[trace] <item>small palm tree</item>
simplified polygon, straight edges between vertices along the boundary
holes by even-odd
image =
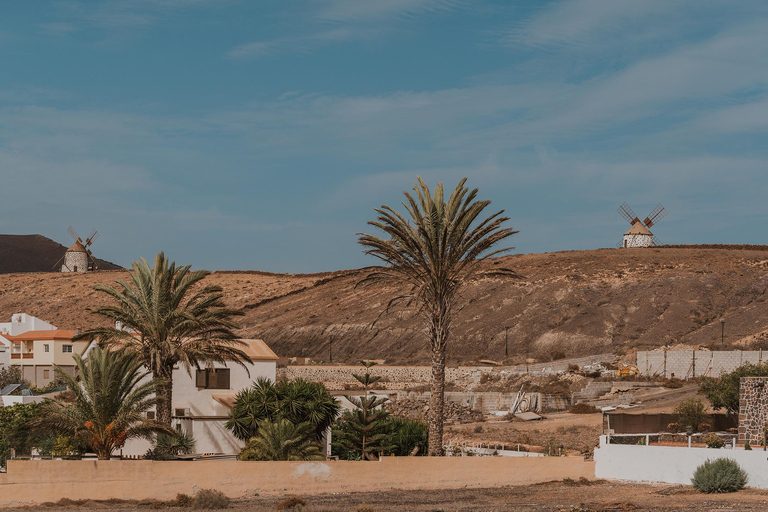
[[[407,214],[403,215],[385,205],[375,210],[378,214],[377,220],[367,223],[385,233],[383,238],[362,233],[358,242],[365,247],[365,253],[382,260],[386,265],[371,272],[361,283],[389,283],[407,287],[406,291],[392,300],[387,309],[395,304],[416,305],[424,320],[431,347],[432,375],[429,416],[429,455],[441,455],[443,448],[443,430],[446,346],[450,336],[451,324],[460,298],[459,291],[470,279],[485,276],[517,276],[513,270],[499,267],[484,268],[481,261],[512,249],[494,249],[500,242],[517,232],[501,225],[509,219],[500,211],[487,217],[482,216],[490,201],[476,201],[477,189],[471,191],[465,187],[466,178],[462,179],[445,202],[443,186],[440,182],[433,193],[422,179],[418,178],[414,191],[416,198],[406,191],[404,204]]]
[[[133,355],[96,348],[90,351],[85,361],[78,354],[74,356],[80,381],[57,366],[56,375],[66,384],[74,396],[74,401],[66,402],[54,399],[42,404],[41,414],[36,424],[38,430],[79,439],[88,444],[97,453],[99,460],[108,460],[114,451],[120,449],[129,439],[140,438],[151,439],[156,433],[173,433],[165,425],[145,418],[145,413],[155,407],[158,400],[156,396],[156,383],[152,381],[142,381],[149,373],[142,370],[142,362]]]
[[[249,440],[247,444],[239,456],[240,460],[263,461],[301,461],[322,459],[322,450],[320,444],[315,438],[313,425],[306,423],[294,424],[287,420],[281,418],[274,422],[263,420],[258,423],[258,434]]]
[[[118,287],[97,284],[94,288],[112,298],[116,304],[97,308],[91,311],[116,323],[114,327],[100,327],[84,331],[73,339],[95,339],[105,348],[125,350],[140,357],[155,379],[161,400],[158,407],[158,420],[167,425],[171,425],[173,367],[180,363],[188,370],[215,362],[233,361],[242,364],[251,360],[240,348],[244,343],[238,339],[234,331],[238,327],[232,318],[243,313],[226,307],[223,301],[222,287],[216,286],[197,286],[210,272],[201,270],[191,271],[189,266],[177,266],[159,252],[152,267],[142,258],[140,262],[134,262],[129,282],[117,280]]]

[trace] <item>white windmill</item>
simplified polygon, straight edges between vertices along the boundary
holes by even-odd
[[[625,248],[646,247],[661,245],[659,241],[649,229],[659,222],[667,213],[666,209],[659,203],[648,216],[642,222],[634,213],[627,203],[623,203],[618,209],[618,213],[630,223],[631,227],[624,234],[621,246]]]

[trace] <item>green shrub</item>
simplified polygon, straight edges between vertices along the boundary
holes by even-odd
[[[307,506],[307,501],[299,497],[289,497],[276,505],[275,508],[277,510],[285,510],[292,509],[297,507],[302,508]]]
[[[706,405],[700,400],[691,398],[682,401],[675,407],[674,411],[678,417],[678,421],[684,428],[694,430],[706,419]]]
[[[197,509],[224,509],[229,507],[230,499],[220,491],[212,489],[202,489],[196,493],[192,501],[192,508]]]
[[[735,461],[724,458],[720,458],[713,461],[708,460],[698,467],[694,473],[692,480],[693,487],[705,493],[726,493],[735,492],[744,488],[748,480],[747,474]]]
[[[745,441],[744,449],[747,451],[751,451],[752,449],[750,444],[749,441]]]
[[[705,436],[703,436],[702,441],[706,444],[708,448],[720,448],[724,447],[725,443],[723,439],[719,436],[714,433],[710,433]]]
[[[681,425],[678,423],[674,422],[667,425],[667,429],[672,433],[675,434],[679,433],[683,430]]]
[[[713,426],[709,423],[707,422],[703,422],[698,425],[698,431],[702,433],[705,433],[710,431],[712,427]]]

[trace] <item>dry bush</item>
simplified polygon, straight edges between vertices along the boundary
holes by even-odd
[[[193,502],[193,498],[186,494],[182,493],[178,493],[175,499],[171,502],[171,506],[186,507],[191,507]]]
[[[365,504],[361,504],[363,505],[360,505],[354,509],[354,512],[376,512],[376,510],[371,506]]]
[[[476,433],[482,433],[483,431],[483,426],[481,425],[476,425],[473,430],[475,434]]]
[[[671,389],[675,389],[683,387],[684,383],[681,379],[673,378],[668,378],[663,381],[662,384],[663,387]]]
[[[602,411],[595,406],[582,402],[573,405],[569,410],[570,413],[575,414],[589,414],[598,413]]]
[[[295,508],[299,507],[302,508],[307,506],[307,502],[303,499],[299,497],[289,497],[277,504],[275,507],[276,510],[286,510]]]
[[[196,493],[192,501],[192,508],[197,509],[204,509],[208,510],[215,509],[224,509],[229,507],[230,500],[223,492],[213,489],[202,489]]]

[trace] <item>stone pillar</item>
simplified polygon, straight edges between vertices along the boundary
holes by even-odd
[[[741,377],[740,382],[739,410],[738,443],[742,444],[748,440],[751,445],[758,446],[763,443],[763,431],[768,420],[768,377]]]

